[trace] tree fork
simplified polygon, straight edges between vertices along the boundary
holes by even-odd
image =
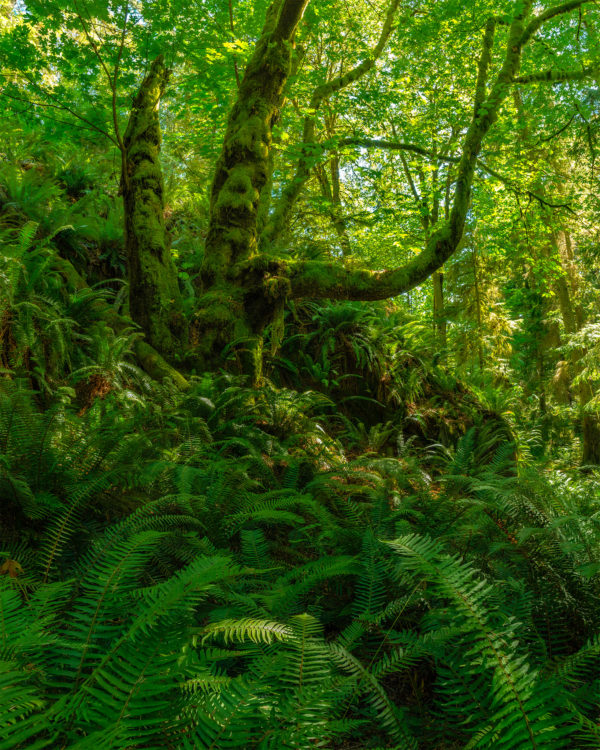
[[[223,349],[236,341],[244,369],[256,385],[261,381],[262,339],[264,327],[271,319],[275,307],[262,283],[239,275],[239,266],[258,254],[258,228],[265,203],[265,190],[269,190],[272,165],[272,131],[284,99],[284,87],[291,72],[294,35],[309,0],[275,0],[268,9],[265,26],[241,81],[236,102],[229,116],[222,151],[217,163],[211,190],[210,212],[204,259],[200,275],[201,293],[194,325],[200,336],[196,353],[206,366],[219,364]]]
[[[495,32],[499,19],[492,16],[486,24],[477,70],[472,120],[467,129],[458,161],[453,200],[445,221],[431,233],[422,252],[402,267],[376,271],[338,261],[280,260],[259,252],[258,239],[259,225],[264,221],[265,191],[269,189],[272,148],[272,129],[284,100],[284,87],[290,72],[294,34],[308,0],[275,0],[269,8],[264,28],[247,68],[228,122],[222,152],[218,161],[212,188],[209,224],[204,261],[200,276],[202,289],[196,323],[202,338],[197,352],[205,361],[218,362],[223,349],[234,340],[248,342],[254,382],[260,381],[260,354],[263,330],[277,315],[283,300],[302,297],[368,301],[389,298],[408,291],[423,282],[452,256],[460,245],[471,198],[472,185],[484,139],[498,118],[500,109],[519,74],[523,49],[535,31],[549,16],[544,12],[527,23],[534,0],[515,0],[505,44],[503,60],[496,75],[489,81]],[[566,12],[587,0],[573,0],[561,6],[560,14]],[[345,79],[340,79],[335,86],[345,85]]]

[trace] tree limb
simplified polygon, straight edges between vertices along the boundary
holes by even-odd
[[[354,137],[340,140],[337,145],[355,145],[361,147],[370,147],[402,152],[406,151],[437,160],[453,164],[459,163],[461,158],[441,154],[414,144],[384,140]],[[572,212],[570,205],[563,203],[554,203],[545,199],[538,194],[528,189],[521,189],[514,181],[495,170],[477,157],[476,164],[480,170],[505,184],[515,192],[524,194],[537,201],[542,205],[554,208],[565,208]],[[409,182],[413,196],[417,197],[414,183],[409,177]]]
[[[525,28],[521,37],[520,42],[521,47],[525,46],[530,40],[533,35],[538,31],[545,22],[560,15],[563,15],[573,10],[577,9],[594,0],[570,0],[559,5],[550,8],[534,17]]]
[[[71,108],[58,100],[56,96],[51,92],[42,90],[42,94],[54,99],[59,103],[45,102],[33,100],[28,97],[23,97],[10,93],[4,89],[0,95],[16,101],[22,101],[33,106],[54,109],[58,109],[68,113],[80,121],[85,123],[88,129],[100,133],[111,141],[115,146],[120,147],[117,141],[112,135],[81,115]],[[27,81],[31,83],[28,78],[24,76]],[[0,76],[4,76],[0,72]]]
[[[335,93],[357,81],[372,69],[385,48],[392,32],[394,19],[400,0],[391,0],[381,32],[377,43],[368,56],[352,69],[316,87],[310,99],[309,108],[310,113],[305,118],[303,126],[302,152],[296,167],[295,175],[284,189],[272,215],[266,226],[261,239],[263,245],[276,242],[287,225],[294,205],[309,177],[313,166],[311,157],[315,136],[316,113],[324,102]]]
[[[302,261],[288,264],[282,274],[288,278],[291,297],[306,297],[367,300],[383,299],[406,292],[424,281],[447,261],[457,249],[461,240],[470,203],[473,178],[484,137],[498,118],[500,108],[508,93],[513,78],[518,75],[521,59],[521,43],[525,20],[530,11],[533,0],[517,0],[506,44],[504,61],[487,94],[482,97],[492,52],[494,23],[487,23],[480,58],[475,100],[480,105],[475,109],[463,142],[462,154],[459,160],[453,201],[448,220],[432,233],[423,251],[400,268],[381,271],[372,271],[337,262]]]
[[[579,71],[559,71],[550,69],[522,76],[515,77],[512,82],[521,85],[525,85],[533,83],[549,83],[554,84],[569,81],[575,81],[582,80],[600,74],[600,65],[594,65]]]

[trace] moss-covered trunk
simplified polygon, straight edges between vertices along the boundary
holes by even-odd
[[[217,363],[225,346],[237,341],[245,369],[250,370],[255,381],[259,381],[263,328],[272,318],[278,303],[264,285],[262,274],[244,274],[239,267],[258,254],[258,231],[265,190],[270,186],[272,129],[279,116],[284,97],[284,87],[291,70],[294,34],[308,0],[275,0],[269,8],[264,28],[240,85],[237,100],[229,116],[222,153],[217,163],[211,191],[210,217],[201,276],[202,295],[195,324],[199,334],[198,353],[206,364]]]
[[[164,219],[163,179],[159,159],[161,137],[158,109],[168,78],[168,72],[160,55],[153,63],[134,100],[128,125],[123,140],[123,164],[121,186],[124,205],[125,229],[125,245],[128,268],[131,317],[143,330],[149,343],[159,351],[169,355],[180,349],[185,339],[185,325],[176,271],[167,242]]]

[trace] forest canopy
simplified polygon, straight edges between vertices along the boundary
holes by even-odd
[[[0,144],[0,750],[31,748],[424,748],[600,748],[600,394],[600,181],[597,162],[600,115],[600,11],[594,0],[193,0],[0,0],[0,94],[3,128]]]

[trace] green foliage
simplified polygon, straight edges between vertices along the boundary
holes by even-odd
[[[192,320],[202,293],[200,274],[211,209],[210,184],[229,112],[268,9],[266,1],[0,2],[0,86],[4,112],[0,167],[0,750],[257,748],[562,750],[600,747],[600,500],[597,469],[576,467],[598,414],[599,340],[598,316],[597,79],[573,79],[568,85],[513,87],[478,156],[462,241],[443,269],[442,309],[434,308],[430,282],[384,304],[277,299],[277,315],[266,327],[265,384],[252,390],[238,371],[237,349],[227,341],[228,372],[206,372],[196,353],[213,331],[194,329],[189,351],[177,351],[172,359],[190,378],[185,394],[142,373],[135,355],[141,334],[129,321],[119,145],[140,80],[158,52],[174,70],[160,110],[165,223],[188,318]],[[218,208],[255,211],[267,222],[303,160],[309,168],[283,233],[265,252],[265,262],[316,259],[389,270],[413,259],[451,212],[462,139],[471,117],[482,30],[491,15],[498,19],[489,75],[497,73],[509,22],[521,3],[439,0],[398,6],[390,37],[372,65],[388,4],[377,0],[310,2],[296,36],[284,105],[269,115],[274,122],[265,191],[258,196],[236,153],[224,152],[234,191]],[[598,12],[593,3],[567,4],[575,12],[553,15],[554,3],[544,24],[527,47],[521,74],[585,68],[598,61]],[[265,316],[261,274],[239,266],[236,292]],[[239,147],[268,152],[269,127],[258,143],[251,126]],[[228,320],[235,321],[237,298],[218,302]],[[333,84],[333,93],[314,109],[314,95]],[[410,152],[382,146],[381,141],[410,143]],[[364,137],[381,146],[349,143]]]
[[[307,408],[319,409],[319,398],[304,394],[300,421],[296,396],[269,388],[258,394],[227,380],[207,378],[171,403],[99,401],[81,417],[63,400],[41,414],[26,388],[7,387],[2,391],[2,458],[4,487],[13,492],[12,510],[2,521],[0,595],[4,626],[0,648],[5,667],[1,676],[11,703],[1,713],[0,748],[67,746],[121,748],[172,745],[176,747],[334,747],[350,739],[365,746],[432,747],[584,747],[595,742],[597,643],[597,527],[586,519],[597,512],[597,499],[581,515],[578,484],[555,486],[532,472],[516,475],[511,446],[492,433],[473,428],[455,448],[432,454],[428,471],[408,445],[397,458],[361,457],[349,462],[338,442],[326,436],[321,418],[308,416]],[[123,422],[124,408],[136,420]]]

